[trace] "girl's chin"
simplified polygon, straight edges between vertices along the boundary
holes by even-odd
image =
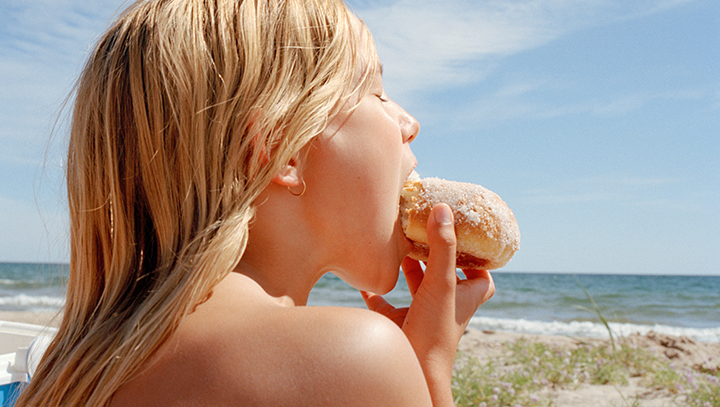
[[[377,262],[377,266],[366,270],[362,267],[355,268],[350,266],[346,267],[331,267],[325,271],[333,274],[357,290],[372,292],[381,295],[385,294],[390,291],[396,286],[399,277],[400,267],[398,262],[397,267],[393,267],[394,261],[389,258]],[[384,266],[380,265],[382,262]]]
[[[399,266],[397,270],[391,275],[382,276],[384,281],[380,281],[376,282],[374,289],[364,290],[365,291],[370,291],[382,295],[386,294],[393,290],[397,284],[399,276]]]

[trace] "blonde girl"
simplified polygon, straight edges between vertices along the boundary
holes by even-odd
[[[71,263],[66,306],[60,328],[17,406],[453,406],[449,380],[457,344],[471,315],[495,290],[487,272],[468,272],[464,281],[456,277],[454,263],[455,238],[449,208],[438,204],[428,224],[431,254],[426,270],[405,257],[411,249],[397,222],[398,198],[402,184],[417,163],[409,147],[419,131],[418,122],[384,95],[380,67],[369,31],[339,0],[145,0],[135,3],[115,21],[93,50],[77,84],[69,145],[67,178],[71,237]],[[313,285],[330,271],[362,291],[369,310],[303,306]],[[379,296],[394,287],[401,263],[414,298],[409,309],[395,309]]]

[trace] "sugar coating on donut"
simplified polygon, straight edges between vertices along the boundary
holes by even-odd
[[[458,245],[458,268],[477,268],[494,269],[504,266],[519,248],[520,233],[515,218],[512,212],[497,194],[479,185],[445,180],[437,178],[428,178],[420,179],[416,173],[408,178],[400,200],[402,226],[406,235],[414,244],[416,249],[411,256],[425,261],[427,256],[427,233],[425,229],[430,210],[439,203],[446,203],[453,209]]]

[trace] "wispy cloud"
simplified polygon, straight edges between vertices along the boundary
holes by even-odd
[[[38,261],[64,259],[67,216],[62,202],[62,170],[57,163],[62,155],[48,141],[63,102],[68,95],[86,57],[88,48],[101,33],[124,0],[87,1],[83,0],[3,0],[0,5],[0,134],[0,260]],[[62,128],[56,128],[55,143],[62,138]]]
[[[114,1],[88,2],[76,0],[36,0],[31,2],[20,0],[7,0],[0,7],[4,16],[0,33],[3,39],[2,52],[10,51],[17,57],[37,63],[47,63],[55,60],[54,66],[60,66],[64,63],[75,63],[89,44],[107,24],[109,19],[124,1],[118,0]]]
[[[375,35],[380,55],[389,67],[388,74],[400,93],[440,86],[457,86],[482,80],[494,69],[499,58],[544,45],[575,30],[638,17],[677,6],[690,0],[646,0],[629,2],[622,0],[493,0],[480,3],[468,0],[449,0],[440,2],[433,0],[401,0],[390,3],[366,2],[356,5],[360,15],[368,24]]]
[[[532,204],[537,205],[604,203],[614,203],[624,205],[664,207],[673,208],[688,208],[688,202],[677,197],[668,198],[667,191],[678,186],[684,181],[680,178],[662,177],[642,177],[618,174],[609,174],[600,176],[571,179],[566,181],[527,190],[524,194],[527,201]]]
[[[17,159],[33,159],[42,152],[60,107],[72,88],[73,83],[86,56],[88,48],[123,1],[88,2],[79,0],[6,0],[0,6],[0,88],[4,91],[0,100],[0,140],[5,148],[4,155],[22,156]]]
[[[463,108],[446,114],[456,126],[464,128],[476,128],[478,124],[492,122],[522,119],[550,119],[581,114],[599,117],[612,117],[637,112],[656,102],[670,102],[684,103],[690,101],[696,101],[704,103],[711,109],[717,108],[720,100],[714,90],[696,87],[680,88],[668,90],[646,91],[637,90],[602,96],[595,96],[573,100],[578,97],[567,86],[548,80],[537,80],[539,81],[510,82],[498,90],[483,96],[463,106]]]

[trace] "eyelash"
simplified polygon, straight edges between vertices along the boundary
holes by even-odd
[[[387,102],[390,100],[386,98],[385,98],[381,95],[377,95],[378,99],[382,102]]]

